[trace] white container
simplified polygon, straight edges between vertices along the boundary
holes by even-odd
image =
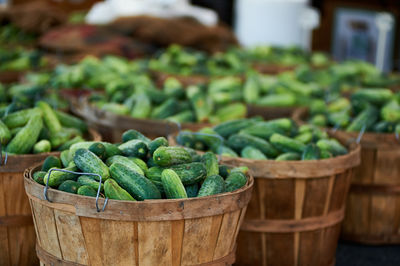
[[[319,13],[308,6],[308,0],[236,0],[236,13],[235,30],[240,42],[245,46],[266,45],[290,46],[295,45],[308,49],[310,45],[311,35],[311,30],[319,25]]]

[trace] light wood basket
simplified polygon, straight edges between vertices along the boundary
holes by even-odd
[[[30,202],[34,219],[37,237],[37,253],[42,265],[187,265],[221,266],[234,264],[235,258],[236,238],[250,199],[254,181],[251,176],[245,187],[235,191],[206,197],[185,199],[132,201],[109,200],[104,212],[96,212],[95,198],[82,196],[51,189],[47,192],[52,203],[45,200],[43,194],[44,187],[32,180],[31,176],[39,166],[25,170],[25,189]],[[100,199],[99,203],[101,207],[105,199]]]
[[[334,265],[336,249],[339,236],[341,223],[344,217],[346,197],[354,169],[360,162],[360,147],[356,145],[345,155],[329,159],[310,161],[290,161],[256,160],[222,157],[221,163],[236,166],[248,166],[251,175],[255,176],[255,187],[238,239],[237,261],[239,265]]]
[[[6,165],[0,166],[0,258],[0,265],[37,265],[38,261],[35,252],[35,244],[36,240],[32,217],[28,199],[24,191],[24,187],[23,174],[25,169],[45,160],[46,157],[51,155],[58,156],[61,152],[53,152],[49,153],[8,156]],[[101,136],[95,131],[90,129],[90,135],[92,140],[101,140]]]
[[[355,169],[355,173],[351,185],[347,203],[347,209],[342,230],[342,238],[347,240],[365,244],[400,244],[400,142],[394,134],[364,133],[361,139],[361,165]],[[343,142],[348,142],[357,139],[359,132],[345,132],[339,130],[335,132],[330,130],[331,134]],[[299,109],[295,113],[293,118],[301,123],[308,114],[306,109]]]

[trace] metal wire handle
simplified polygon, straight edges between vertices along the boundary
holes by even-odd
[[[92,173],[86,173],[78,172],[62,169],[52,168],[54,169],[50,169],[44,190],[44,197],[47,201],[52,202],[48,197],[47,193],[48,193],[49,184],[48,186],[49,181],[52,171],[56,171],[74,174],[81,175],[86,175],[95,176],[99,177],[99,186],[97,191],[96,200],[96,206],[97,212],[104,212],[106,206],[108,202],[108,198],[106,196],[106,198],[103,206],[101,210],[98,206],[98,202],[100,194],[101,189],[102,179],[101,175]]]

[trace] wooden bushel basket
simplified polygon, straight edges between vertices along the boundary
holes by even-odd
[[[99,131],[105,140],[115,143],[121,141],[121,137],[123,132],[130,129],[134,129],[144,134],[149,138],[153,138],[170,135],[179,131],[179,128],[177,124],[164,120],[140,119],[127,116],[119,115],[106,111],[101,110],[90,104],[86,97],[79,99],[79,103],[72,104],[72,112],[86,120],[90,126]],[[187,129],[195,131],[210,125],[205,123],[182,123],[181,125],[182,129]]]
[[[343,224],[341,237],[346,240],[367,244],[400,244],[400,141],[392,134],[364,133],[361,139],[361,164],[355,170],[349,193],[345,218]],[[346,132],[338,130],[330,133],[343,142],[347,142],[356,139],[360,133],[356,132]],[[298,121],[302,121],[308,114],[306,109],[299,109],[295,113],[293,118]]]
[[[221,163],[236,166],[249,166],[250,174],[255,176],[255,185],[254,192],[238,237],[237,261],[238,265],[329,265],[333,266],[335,262],[335,254],[340,231],[340,226],[345,214],[345,202],[353,171],[360,161],[360,145],[354,145],[348,154],[329,159],[310,161],[288,161],[256,160],[222,157]]]
[[[28,199],[24,191],[23,174],[25,169],[42,161],[48,156],[53,155],[58,156],[61,152],[53,152],[49,153],[8,156],[6,165],[0,165],[0,258],[0,265],[37,265],[38,261],[35,252],[35,246],[36,238]],[[91,137],[95,140],[101,140],[101,137],[94,131],[90,130]]]
[[[245,187],[233,192],[198,198],[166,200],[125,201],[109,200],[104,212],[96,212],[95,198],[72,194],[52,189],[48,189],[48,196],[52,203],[45,200],[43,194],[44,187],[32,180],[32,174],[41,166],[36,166],[25,171],[25,189],[30,202],[34,219],[37,237],[37,253],[42,265],[186,265],[222,266],[233,264],[235,260],[236,238],[250,199],[254,181],[251,176]],[[99,206],[103,206],[104,199],[99,199]]]

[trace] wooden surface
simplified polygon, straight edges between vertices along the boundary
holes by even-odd
[[[240,158],[234,159],[227,159],[223,157],[221,163],[235,166],[242,165],[248,166],[250,173],[255,174],[255,186],[241,230],[238,237],[237,265],[334,265],[336,249],[340,231],[340,225],[344,216],[345,202],[350,184],[350,180],[359,161],[360,146],[354,146],[349,154],[330,159],[307,162],[276,162],[268,160],[253,161]]]
[[[362,137],[361,142],[361,162],[360,166],[356,168],[349,194],[346,212],[342,230],[342,238],[351,241],[367,244],[400,244],[400,141],[392,134],[365,133]],[[352,132],[338,131],[334,132],[330,131],[331,134],[343,142],[352,142],[358,137],[358,132]],[[301,123],[307,116],[307,110],[300,109],[295,112],[293,119]]]
[[[6,165],[0,166],[0,265],[37,265],[38,261],[35,252],[35,244],[36,238],[28,198],[25,193],[24,188],[24,183],[23,174],[25,169],[31,166],[41,162],[49,155],[59,155],[59,152],[52,152],[50,153],[9,156]],[[90,133],[91,139],[97,140],[101,140],[100,135],[90,128]]]
[[[93,198],[80,196],[50,189],[49,194],[52,204],[43,199],[43,186],[36,183],[30,177],[33,170],[29,169],[25,173],[25,187],[30,200],[38,239],[38,254],[43,264],[68,265],[214,265],[229,265],[233,263],[236,238],[251,195],[254,180],[251,176],[248,183],[245,187],[234,192],[207,197],[175,200],[148,200],[140,202],[134,202],[110,200],[104,212],[96,213]],[[58,260],[62,264],[55,264]]]
[[[0,83],[7,84],[17,82],[24,76],[25,72],[26,71],[0,71]]]

